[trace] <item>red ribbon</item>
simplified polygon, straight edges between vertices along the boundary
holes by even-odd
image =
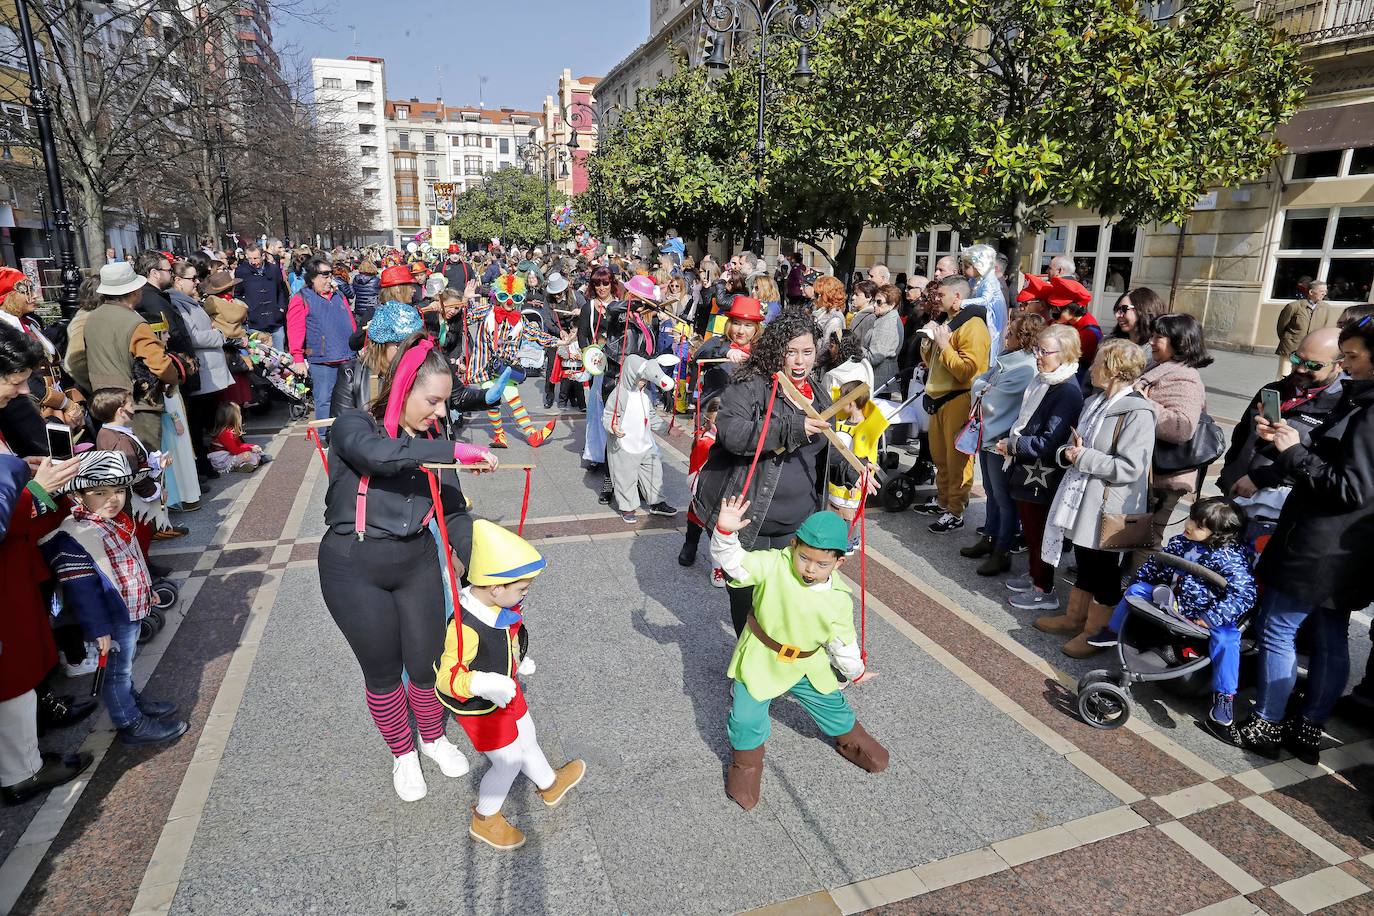
[[[428,479],[430,494],[433,504],[449,581],[449,585],[454,611],[454,625],[457,642],[456,664],[451,668],[449,684],[450,695],[458,697],[454,683],[459,670],[466,670],[463,664],[463,646],[461,616],[461,600],[447,527],[447,521],[442,508],[440,483],[437,473],[431,469],[421,467]]]
[[[531,482],[532,468],[528,467],[524,469],[525,473],[525,479],[519,523],[517,533],[519,536],[523,536],[523,528],[526,520],[529,504],[531,492]]]
[[[312,427],[308,427],[306,433],[307,438],[312,440],[322,462],[326,475],[328,472],[328,461],[326,452],[322,444],[322,440],[316,428]]]

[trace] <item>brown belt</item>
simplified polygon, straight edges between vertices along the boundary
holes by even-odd
[[[747,624],[750,630],[756,638],[770,650],[776,653],[779,660],[790,664],[797,659],[810,657],[819,651],[819,647],[804,651],[796,646],[780,643],[768,636],[762,629],[755,616],[751,614],[748,619]]]

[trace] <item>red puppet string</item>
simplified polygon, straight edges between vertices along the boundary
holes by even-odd
[[[532,468],[527,467],[524,469],[525,477],[524,490],[522,500],[521,511],[517,533],[519,536],[523,536],[523,529],[526,519],[528,511],[531,493]]]
[[[855,518],[849,528],[851,537],[856,526],[859,531],[859,573],[860,595],[860,621],[859,642],[861,659],[867,667],[866,638],[866,518],[867,490],[871,472],[865,471],[860,477],[858,484],[859,492],[859,504]],[[862,675],[855,682],[862,679]]]
[[[454,683],[460,670],[466,670],[463,661],[463,643],[461,617],[461,600],[458,584],[459,580],[454,567],[452,549],[449,540],[446,517],[443,511],[438,473],[428,468],[422,468],[428,479],[430,495],[432,499],[449,581],[449,587],[454,609],[454,626],[457,643],[456,664],[451,668],[449,684],[450,696],[458,696]]]
[[[743,487],[741,495],[748,493],[757,465],[760,459],[770,422],[772,413],[779,387],[779,376],[775,374],[759,438],[756,447],[755,453],[751,462]]]
[[[322,441],[317,429],[313,427],[308,427],[306,431],[306,437],[313,442],[321,460],[326,474],[328,474],[328,460],[326,452],[323,446]]]

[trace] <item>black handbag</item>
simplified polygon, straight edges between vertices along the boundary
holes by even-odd
[[[1227,444],[1224,432],[1204,409],[1201,413],[1192,437],[1185,443],[1170,443],[1156,439],[1153,464],[1156,473],[1168,475],[1206,467],[1214,462],[1224,454]]]

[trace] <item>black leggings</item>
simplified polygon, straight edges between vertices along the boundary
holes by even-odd
[[[446,631],[443,588],[436,545],[428,530],[406,539],[368,538],[360,542],[354,534],[326,533],[320,545],[318,563],[322,593],[331,615],[360,663],[367,690],[375,694],[389,694],[400,685],[403,666],[416,688],[432,688],[435,683],[434,665],[442,655]]]
[[[753,606],[753,586],[737,587],[727,585],[732,623],[737,636],[742,634]],[[755,550],[763,550],[784,548],[791,544],[795,534],[790,533],[783,535],[758,535],[750,549]]]

